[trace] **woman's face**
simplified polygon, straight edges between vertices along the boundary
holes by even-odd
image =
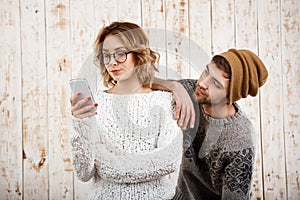
[[[134,54],[129,52],[129,51],[125,46],[121,39],[118,36],[114,35],[108,35],[105,39],[103,43],[103,59],[107,70],[114,80],[118,82],[123,81],[129,79],[134,72],[135,64],[135,59]]]

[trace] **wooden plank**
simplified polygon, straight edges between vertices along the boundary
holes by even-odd
[[[118,0],[104,0],[100,1],[95,1],[94,6],[95,4],[95,20],[94,18],[95,24],[94,22],[95,33],[94,37],[96,38],[97,35],[99,31],[102,27],[103,25],[107,25],[106,26],[113,22],[118,20],[118,12],[113,12],[117,10],[118,10]]]
[[[286,169],[285,164],[285,154],[283,130],[284,121],[283,116],[283,93],[282,89],[283,85],[282,80],[282,73],[281,64],[282,66],[281,53],[280,14],[280,0],[273,0],[271,1],[258,1],[258,14],[259,46],[259,55],[266,64],[269,72],[269,78],[266,84],[261,89],[261,110],[262,146],[262,153],[264,188],[264,199],[287,199],[286,194],[286,178],[285,173]]]
[[[70,140],[69,138],[70,134],[69,129],[71,126],[69,97],[70,99],[70,89],[68,83],[71,76],[70,45],[70,19],[69,0],[62,1],[53,0],[49,1],[46,1],[46,22],[47,39],[46,43],[47,53],[47,69],[48,91],[48,118],[49,150],[49,199],[73,199],[73,172],[70,160]]]
[[[96,38],[99,32],[104,25],[106,26],[110,24],[115,21],[118,21],[118,12],[111,12],[117,10],[118,10],[118,4],[117,0],[103,0],[101,1],[95,1],[95,7],[94,28],[94,38],[93,43]],[[107,89],[103,84],[103,80],[101,76],[99,68],[93,63],[93,52],[91,52],[90,57],[84,64],[83,68],[91,67],[90,68],[88,76],[91,81],[90,80],[91,87],[93,91],[97,89],[102,90]]]
[[[166,42],[165,11],[165,1],[161,0],[162,1],[150,0],[142,0],[142,7],[141,5],[142,13],[142,27],[149,39],[150,43],[150,48],[155,51],[156,51],[160,54],[159,67],[158,65],[159,73],[156,73],[156,77],[162,78],[166,78],[167,65],[166,64]]]
[[[1,35],[0,48],[0,72],[1,76],[0,83],[0,128],[1,132],[0,137],[0,141],[1,145],[0,150],[0,199],[22,199],[23,195],[22,172],[22,122],[22,89],[21,82],[22,78],[21,73],[21,57],[20,34],[20,15],[18,7],[19,7],[19,1],[5,1],[0,4],[0,31]]]
[[[167,79],[179,79],[187,77],[190,77],[189,58],[190,55],[189,50],[189,31],[188,24],[189,26],[188,17],[188,0],[166,0],[166,27],[167,33],[166,31],[167,49]]]
[[[299,64],[300,56],[299,52],[300,46],[299,38],[300,24],[300,15],[299,10],[300,6],[300,2],[296,0],[288,0],[281,4],[281,18],[282,26],[281,24],[283,42],[282,40],[282,72],[283,90],[284,124],[285,147],[286,157],[286,164],[287,194],[287,199],[300,199],[300,137],[299,133],[300,127],[300,109],[299,105],[300,99],[300,62]]]
[[[118,16],[118,20],[121,21],[127,21],[135,23],[139,25],[140,26],[142,26],[141,9],[141,0],[119,0],[117,1],[118,11],[117,9]]]
[[[258,39],[257,20],[257,1],[255,0],[248,1],[236,0],[235,3],[235,16],[236,44],[236,48],[248,49],[253,51],[254,53],[258,54],[258,44],[257,37]],[[262,141],[261,140],[260,114],[259,94],[255,97],[248,96],[247,98],[239,100],[239,104],[248,117],[251,121],[255,129],[256,145],[256,159],[252,181],[252,186],[251,190],[252,195],[251,199],[263,199],[262,171],[261,148]]]
[[[234,32],[235,34],[234,9],[234,0],[212,0],[212,8],[211,6],[212,14],[212,55],[217,54],[226,51],[230,48],[235,47],[235,37]]]
[[[48,172],[48,118],[47,95],[47,74],[46,65],[45,34],[45,24],[44,1],[37,1],[33,2],[29,0],[20,1],[21,19],[21,29],[22,65],[23,111],[23,157],[24,161],[23,166],[23,175],[24,199],[47,199],[49,190],[48,179],[49,181]]]
[[[71,30],[71,60],[72,78],[79,77],[84,77],[89,68],[83,68],[85,65],[84,64],[89,57],[92,49],[94,40],[95,40],[94,35],[94,13],[96,12],[94,9],[94,1],[90,0],[84,3],[80,0],[70,1],[70,16],[71,22],[70,20]],[[89,192],[89,182],[83,182],[78,180],[75,176],[74,181],[74,199],[83,199],[81,200],[87,199]]]
[[[190,51],[190,72],[191,70],[190,78],[198,79],[208,63],[210,62],[211,58],[211,50],[212,52],[211,45],[212,47],[211,40],[211,34],[212,30],[211,23],[211,5],[210,1],[204,0],[189,0],[189,17]]]

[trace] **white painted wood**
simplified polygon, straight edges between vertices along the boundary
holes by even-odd
[[[49,145],[49,199],[73,199],[73,171],[70,159],[70,129],[71,125],[70,114],[70,106],[69,99],[71,94],[68,82],[71,76],[71,68],[70,45],[71,41],[70,34],[70,12],[69,1],[60,1],[52,0],[50,1],[46,1],[46,30],[47,38],[46,42],[47,54],[47,71],[48,93],[47,99],[48,105],[48,123]]]
[[[188,35],[189,37],[188,20],[188,1],[172,0],[166,0],[166,27],[167,33],[166,31],[167,49],[167,79],[180,79],[186,77],[190,77],[189,58],[189,40]]]
[[[94,38],[93,42],[94,42],[99,32],[103,26],[107,26],[111,24],[112,22],[117,21],[118,21],[118,12],[113,12],[117,10],[118,10],[118,0],[104,0],[102,1],[94,1],[95,5],[94,32]],[[91,52],[90,58],[85,64],[85,69],[87,65],[88,66],[92,69],[88,70],[90,71],[90,77],[94,77],[96,79],[94,80],[89,81],[91,89],[94,91],[97,89],[102,90],[107,89],[103,84],[103,80],[100,73],[100,69],[93,63],[93,49],[92,47]]]
[[[236,48],[241,49],[248,49],[252,51],[258,55],[258,45],[257,14],[257,1],[255,0],[248,1],[246,2],[242,0],[235,0],[235,34]],[[261,138],[260,115],[260,109],[259,94],[255,97],[248,96],[247,98],[239,100],[238,102],[242,109],[246,114],[254,126],[256,139],[256,161],[254,167],[254,172],[252,180],[252,186],[251,190],[252,195],[252,199],[263,199],[263,193],[262,172],[261,149],[261,145],[262,143]]]
[[[23,177],[24,199],[47,199],[49,188],[48,182],[49,178],[48,143],[48,115],[47,92],[47,70],[46,65],[45,18],[44,1],[33,1],[25,0],[20,2],[21,20],[21,25],[22,77],[23,125],[23,155],[24,159],[23,166]]]
[[[142,0],[142,27],[149,39],[150,43],[150,48],[155,51],[156,51],[160,54],[159,67],[158,65],[159,73],[156,73],[156,77],[162,78],[166,78],[167,69],[166,60],[166,54],[167,50],[166,43],[166,31],[165,27],[166,19],[165,13],[166,15],[165,1],[161,0],[162,1],[152,0]]]
[[[22,199],[23,195],[22,164],[23,159],[22,156],[22,90],[21,57],[20,34],[20,15],[19,10],[14,9],[19,7],[19,1],[6,1],[0,3],[0,31],[1,35],[0,46],[0,77],[1,75],[0,84],[0,170],[0,199]]]
[[[135,23],[139,25],[140,26],[142,26],[141,6],[141,0],[119,0],[117,1],[118,11],[117,9],[118,16],[118,20],[121,21],[127,21]]]
[[[296,0],[289,0],[281,4],[281,14],[282,50],[282,74],[281,72],[283,88],[282,95],[283,97],[284,127],[286,162],[287,195],[287,199],[300,199],[300,137],[299,133],[300,127],[300,108],[299,104],[300,94],[300,56],[299,52],[300,46],[299,38],[300,34],[300,13],[299,15],[300,2]]]
[[[210,1],[204,0],[198,1],[200,0],[189,0],[189,21],[190,53],[190,72],[191,70],[190,78],[197,79],[199,78],[202,72],[206,67],[206,65],[210,62],[211,58],[211,50],[212,52],[211,45],[212,47],[211,40],[212,29],[211,24],[211,10],[210,12],[211,5]]]
[[[89,68],[83,68],[87,67],[83,64],[88,60],[93,48],[93,43],[95,39],[94,34],[94,17],[95,13],[94,6],[94,1],[91,0],[84,2],[80,0],[70,1],[70,14],[71,22],[70,20],[71,32],[71,60],[72,78],[81,77],[86,77],[86,75],[90,75],[89,72]],[[74,174],[74,199],[79,200],[83,200],[87,199],[89,192],[89,186],[88,182],[81,182]],[[92,83],[90,79],[87,80]]]
[[[286,178],[285,174],[286,170],[285,163],[286,156],[284,147],[285,145],[283,127],[284,123],[283,114],[283,105],[284,99],[282,91],[283,86],[282,77],[282,62],[281,41],[280,18],[280,1],[276,0],[270,1],[258,1],[258,34],[259,54],[269,71],[269,78],[266,84],[261,89],[261,113],[262,143],[263,141],[262,149],[262,153],[264,189],[264,199],[287,199],[286,192]]]
[[[72,174],[72,168],[69,158],[70,149],[69,142],[70,121],[68,100],[70,96],[68,80],[79,76],[89,76],[92,84],[96,87],[99,82],[99,75],[92,64],[93,42],[101,26],[116,20],[136,22],[144,28],[152,27],[166,29],[159,39],[163,44],[153,41],[154,46],[162,48],[161,64],[163,68],[159,76],[166,78],[197,78],[200,70],[192,65],[194,61],[192,42],[199,45],[208,56],[224,51],[231,47],[248,48],[259,54],[269,70],[269,77],[266,85],[261,88],[259,96],[240,101],[241,105],[255,126],[258,152],[256,169],[252,185],[253,193],[252,199],[300,199],[299,176],[300,167],[299,126],[300,77],[299,55],[300,46],[299,42],[300,6],[297,0],[280,1],[276,0],[262,1],[222,0],[218,1],[174,0],[131,0],[127,1],[117,0],[85,1],[30,1],[17,1],[7,0],[0,3],[0,31],[2,38],[0,42],[0,145],[0,199],[86,199],[89,184],[78,181]],[[204,57],[195,63],[205,64],[210,58]],[[170,36],[167,31],[179,33]],[[186,48],[185,36],[189,42]],[[188,49],[184,53],[181,49]]]
[[[230,48],[235,47],[235,34],[234,30],[235,26],[234,17],[234,0],[213,0],[211,1],[212,7],[211,6],[212,14],[211,12],[212,24],[212,54],[218,54],[224,51],[226,51]]]

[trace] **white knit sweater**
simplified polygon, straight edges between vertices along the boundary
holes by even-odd
[[[71,152],[71,157],[75,172],[78,178],[83,181],[89,181],[92,177],[91,189],[89,199],[102,199],[106,200],[113,199],[139,199],[143,200],[170,199],[175,195],[175,187],[169,179],[167,175],[178,169],[180,164],[182,151],[182,133],[176,122],[173,118],[172,99],[172,94],[168,92],[158,91],[154,91],[149,93],[126,95],[109,94],[101,91],[97,93],[95,98],[99,105],[97,109],[97,116],[81,120],[73,117],[73,130],[71,138],[72,151]]]

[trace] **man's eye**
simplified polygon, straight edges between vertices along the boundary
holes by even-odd
[[[218,88],[224,88],[216,81],[214,81],[214,85]]]

